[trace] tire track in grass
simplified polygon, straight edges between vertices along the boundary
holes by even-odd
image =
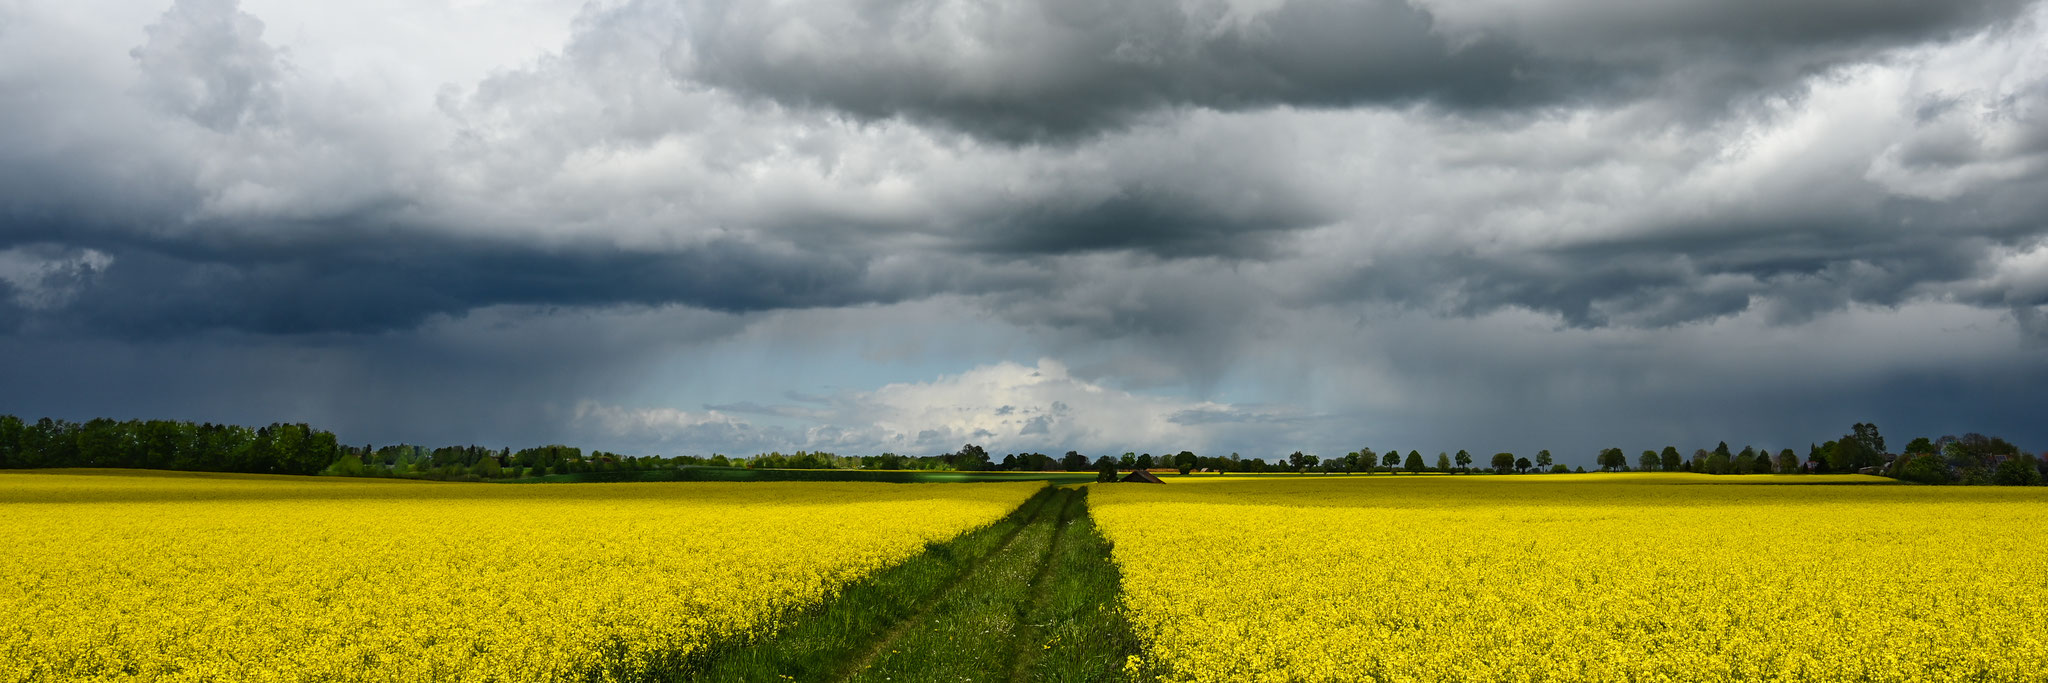
[[[1046,509],[1055,503],[1044,505],[1010,542],[961,576],[960,580],[936,595],[926,608],[900,623],[846,669],[838,681],[895,680],[993,680],[1003,675],[1017,632],[1017,620],[1030,587],[1028,577],[1042,573],[1059,519],[1064,519],[1077,496],[1071,489],[1056,490],[1058,511],[1048,519]]]
[[[1050,648],[1050,644],[1045,642],[1045,629],[1052,624],[1038,624],[1037,618],[1046,615],[1045,607],[1050,589],[1052,571],[1062,558],[1062,550],[1067,544],[1067,529],[1074,524],[1075,511],[1079,510],[1081,515],[1086,516],[1085,489],[1070,496],[1059,519],[1052,539],[1030,584],[1031,588],[1029,600],[1018,607],[1018,631],[1013,641],[1008,680],[1015,682],[1030,680],[1027,676],[1032,663],[1041,652]]]
[[[1041,591],[1036,589],[1027,619],[1036,631],[1038,641],[1019,643],[1030,654],[1012,674],[1011,680],[1080,682],[1150,680],[1145,673],[1126,674],[1124,669],[1131,656],[1140,654],[1141,647],[1120,605],[1121,574],[1110,555],[1110,544],[1097,531],[1087,508],[1086,494],[1091,485],[1080,490],[1079,512],[1062,532],[1061,541],[1049,561],[1052,568]]]
[[[772,636],[721,652],[708,666],[692,667],[686,676],[663,678],[708,681],[1142,681],[1124,671],[1125,662],[1141,648],[1119,607],[1120,573],[1109,554],[1109,545],[1094,528],[1083,487],[1045,489],[995,525],[965,535],[854,586],[824,606],[805,613]]]
[[[1056,497],[1055,489],[1047,487],[995,524],[929,548],[927,552],[848,588],[826,604],[793,617],[792,622],[766,638],[717,648],[672,669],[662,680],[713,681],[843,680],[847,665],[875,647],[871,646],[929,612],[937,597],[946,594],[997,553],[1010,546]]]

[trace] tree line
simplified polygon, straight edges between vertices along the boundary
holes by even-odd
[[[1476,473],[1513,474],[1585,472],[1556,462],[1550,450],[1540,450],[1532,458],[1508,452],[1495,453],[1480,467],[1469,451],[1439,452],[1431,463],[1418,451],[1360,449],[1326,459],[1298,450],[1271,463],[1259,457],[1203,456],[1187,450],[1159,455],[1132,452],[1091,457],[1072,450],[1058,456],[1035,452],[1012,453],[995,460],[982,446],[968,444],[953,452],[927,456],[894,454],[846,456],[820,451],[772,452],[746,456],[632,456],[556,444],[514,450],[473,445],[430,448],[414,445],[356,446],[340,443],[334,434],[295,422],[258,427],[177,421],[92,419],[82,423],[48,418],[32,421],[0,414],[0,468],[98,467],[308,475],[371,476],[474,480],[691,467],[734,467],[758,469],[820,469],[1096,472],[1102,480],[1114,479],[1122,471],[1162,469],[1227,473]],[[1775,451],[1747,446],[1736,452],[1725,442],[1684,455],[1675,446],[1643,451],[1632,461],[1621,448],[1603,448],[1594,459],[1600,471],[1660,471],[1714,474],[1871,473],[1927,484],[2039,485],[2048,478],[2048,463],[2001,438],[1975,434],[1912,439],[1898,454],[1890,453],[1876,424],[1858,423],[1840,438],[1809,446],[1803,458],[1788,448]]]

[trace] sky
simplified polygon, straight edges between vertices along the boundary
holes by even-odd
[[[2010,0],[745,0],[0,0],[0,412],[37,417],[313,423],[350,443],[548,444],[670,455],[804,450],[931,455],[978,443],[991,452],[1244,454],[1553,450],[1561,462],[1590,465],[1600,448],[1805,447],[1875,421],[1895,450],[1911,437],[1980,432],[2047,449],[2048,321],[2048,4]]]

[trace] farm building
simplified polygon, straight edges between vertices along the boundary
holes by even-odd
[[[1163,484],[1164,482],[1151,472],[1144,470],[1136,470],[1119,480],[1121,482],[1133,482],[1144,483]]]

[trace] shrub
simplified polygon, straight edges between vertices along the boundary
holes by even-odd
[[[1899,479],[1927,484],[1942,484],[1950,482],[1952,477],[1946,460],[1939,456],[1928,454],[1900,456],[1907,461],[1897,467]]]
[[[2032,456],[2023,455],[2006,459],[1998,465],[1993,476],[1993,482],[1998,485],[2007,486],[2040,486],[2043,478]]]

